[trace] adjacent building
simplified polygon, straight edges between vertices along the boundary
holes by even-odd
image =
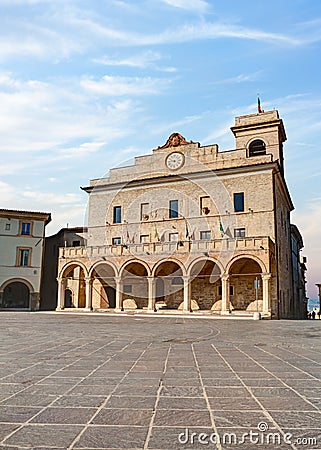
[[[51,221],[51,216],[49,213],[26,211],[20,211],[5,209],[0,209],[0,309],[13,309],[38,310],[40,303],[40,286],[43,267],[43,255],[45,235],[45,226]]]
[[[305,292],[299,293],[294,285],[294,259],[292,255],[290,214],[294,207],[285,181],[283,147],[286,137],[284,126],[276,110],[234,118],[236,122],[231,129],[235,137],[235,149],[221,152],[216,144],[203,146],[196,142],[188,141],[178,133],[173,133],[165,144],[153,150],[151,154],[135,158],[135,163],[131,166],[112,169],[106,178],[91,180],[89,186],[83,188],[89,195],[87,245],[66,246],[60,249],[58,268],[58,310],[74,308],[99,310],[137,308],[153,313],[161,309],[181,309],[186,312],[204,310],[217,314],[251,314],[258,311],[266,318],[292,318],[300,316]],[[301,246],[300,242],[296,251],[296,258]]]
[[[58,288],[57,279],[58,267],[59,249],[62,247],[78,247],[86,245],[84,237],[87,233],[87,229],[82,227],[69,227],[67,228],[63,228],[54,235],[45,238],[44,259],[44,268],[41,284],[41,293],[40,310],[55,310],[57,305],[57,300]],[[71,294],[70,290],[68,297],[68,291],[65,293],[66,299],[65,303],[66,307],[72,307]]]

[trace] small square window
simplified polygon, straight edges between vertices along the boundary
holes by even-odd
[[[207,215],[210,213],[211,207],[211,201],[210,196],[205,196],[200,198],[200,211],[201,215]]]
[[[113,223],[121,223],[121,206],[115,206],[113,210]]]
[[[72,247],[76,247],[80,246],[80,240],[77,240],[73,241],[72,245],[74,246]]]
[[[183,278],[181,277],[173,277],[172,280],[172,285],[183,285]]]
[[[132,285],[124,285],[123,288],[123,292],[126,293],[132,293]]]
[[[149,235],[141,235],[140,238],[140,243],[149,243],[150,239],[149,240]]]
[[[243,212],[244,210],[244,194],[243,192],[241,193],[234,193],[234,211],[237,212]]]
[[[236,228],[238,229],[234,229],[234,237],[237,238],[244,238],[245,236],[245,228]]]
[[[141,206],[141,215],[140,220],[142,221],[146,221],[150,219],[149,208],[149,203],[142,203]]]
[[[203,240],[210,240],[211,238],[211,231],[207,230],[208,231],[200,231],[200,239]]]
[[[121,237],[115,237],[113,238],[112,239],[112,245],[121,245]]]
[[[178,242],[178,233],[169,233],[169,241],[172,242]]]
[[[178,200],[171,200],[169,203],[169,218],[178,218]]]
[[[31,229],[31,223],[27,222],[23,222],[21,225],[21,235],[30,235]]]
[[[12,224],[8,223],[6,224],[5,225],[5,230],[8,231],[11,229],[11,225]]]

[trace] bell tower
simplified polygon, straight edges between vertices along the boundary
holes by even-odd
[[[264,112],[243,116],[235,117],[235,125],[231,129],[236,139],[236,149],[246,149],[248,158],[264,155],[272,155],[272,160],[278,162],[282,172],[284,171],[283,144],[287,139],[282,119],[279,118],[278,110],[274,110],[272,111]]]

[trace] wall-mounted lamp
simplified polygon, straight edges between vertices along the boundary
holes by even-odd
[[[248,208],[249,212],[253,213],[253,210],[250,208]]]

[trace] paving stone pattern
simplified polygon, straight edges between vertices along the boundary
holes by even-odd
[[[0,449],[56,449],[156,449],[256,449],[321,449],[321,321],[264,321],[174,317],[150,317],[83,314],[0,313]]]

